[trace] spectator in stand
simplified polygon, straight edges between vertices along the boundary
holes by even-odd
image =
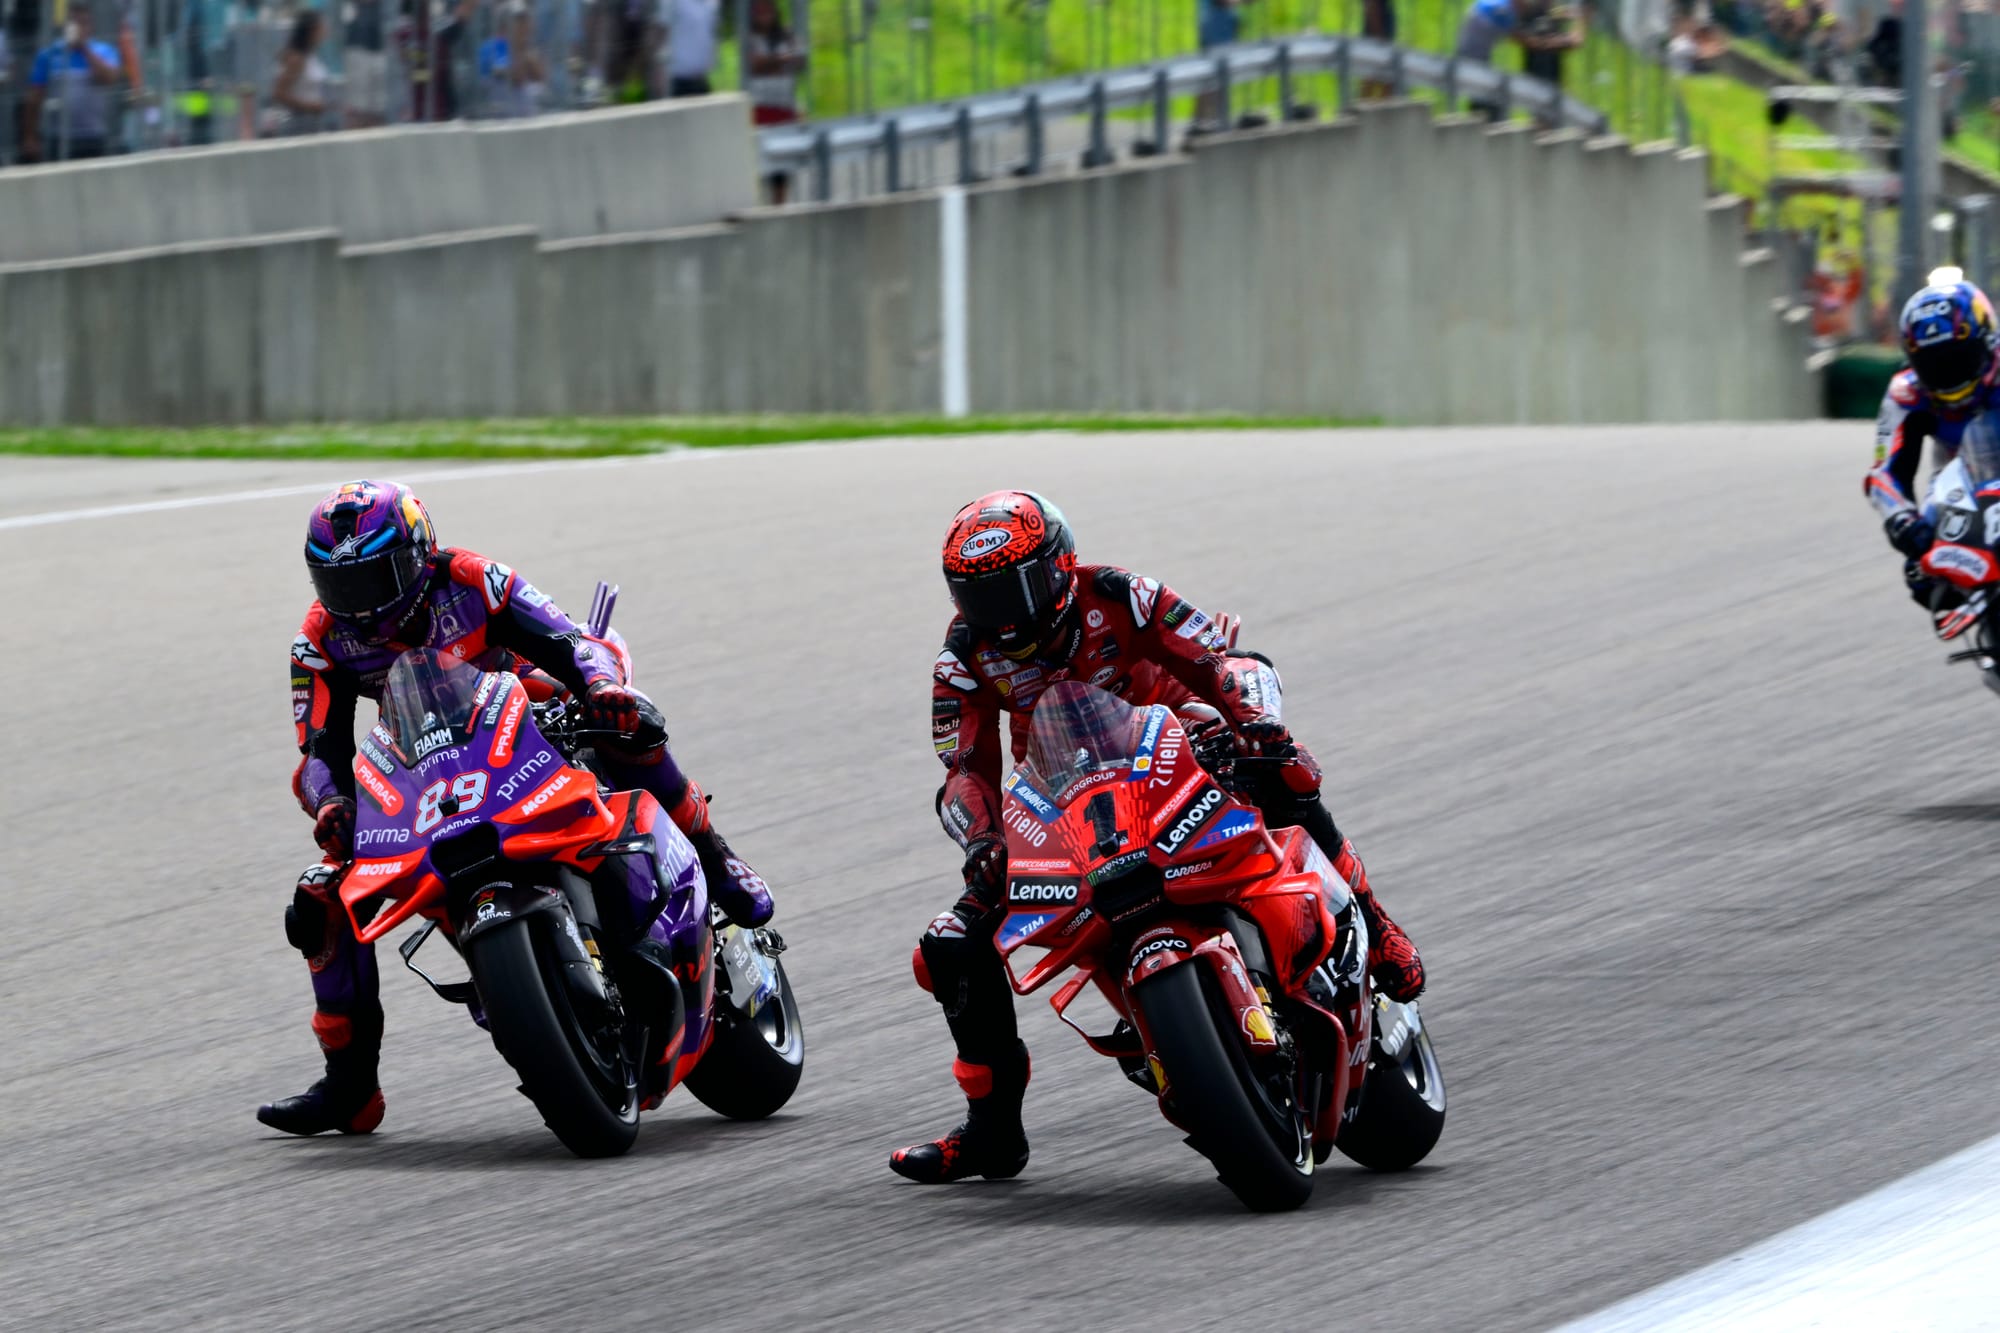
[[[23,157],[30,161],[76,160],[101,157],[108,153],[110,130],[123,109],[114,105],[116,90],[124,81],[116,48],[94,39],[94,20],[88,3],[75,6],[59,40],[40,53],[30,72],[24,128]],[[56,83],[57,106],[48,108],[51,82]]]
[[[350,15],[346,24],[343,62],[345,123],[353,129],[386,124],[388,107],[388,61],[383,0],[349,0]]]
[[[480,49],[480,68],[490,90],[490,108],[495,115],[507,117],[528,117],[540,113],[547,79],[546,68],[535,41],[533,14],[527,0],[509,0],[504,12],[504,32],[486,41]]]
[[[1502,39],[1512,40],[1526,52],[1569,49],[1580,43],[1559,32],[1531,31],[1528,25],[1545,17],[1548,12],[1544,0],[1473,0],[1461,24],[1455,54],[1461,60],[1490,65],[1494,50]],[[1470,102],[1471,110],[1497,122],[1503,111],[1497,104],[1474,100]]]
[[[1240,8],[1248,0],[1198,0],[1197,15],[1197,36],[1200,49],[1205,53],[1237,41],[1241,30]],[[1221,89],[1210,89],[1197,96],[1195,132],[1209,132],[1228,128],[1222,122],[1224,111]]]
[[[479,0],[459,0],[431,25],[428,59],[424,60],[416,24],[405,24],[401,30],[405,54],[412,70],[427,69],[430,77],[422,82],[413,81],[412,118],[425,121],[449,121],[459,117],[463,112],[456,88],[456,59],[460,47],[468,38]]]
[[[1902,0],[1890,0],[1888,12],[1883,14],[1865,47],[1873,82],[1879,86],[1899,87],[1902,80]]]
[[[1394,0],[1362,0],[1362,36],[1394,43],[1397,36],[1397,25]],[[1359,89],[1359,97],[1363,100],[1385,99],[1394,96],[1394,86],[1385,80],[1363,80]]]
[[[316,52],[323,35],[323,21],[320,12],[308,9],[298,13],[286,43],[279,54],[269,103],[258,118],[260,137],[282,137],[315,133],[322,129],[327,110],[328,71]]]
[[[667,95],[672,98],[708,95],[712,90],[711,78],[717,51],[717,36],[720,19],[720,0],[663,0],[663,9],[667,17]]]
[[[1583,12],[1568,6],[1552,6],[1525,19],[1522,32],[1524,73],[1560,89],[1563,85],[1562,61],[1564,53],[1581,47],[1586,39]],[[1545,114],[1537,116],[1537,127],[1546,130],[1556,128],[1559,118]]]
[[[750,76],[747,89],[752,103],[753,122],[760,126],[783,124],[798,120],[797,89],[799,76],[806,65],[806,55],[798,49],[791,31],[783,23],[776,0],[752,0],[745,44]],[[771,204],[784,204],[788,193],[789,173],[774,172],[764,177]]]
[[[1667,44],[1666,59],[1670,71],[1677,75],[1702,74],[1712,72],[1728,46],[1728,40],[1722,30],[1712,23],[1703,23],[1691,15],[1685,15],[1675,21],[1674,34]]]
[[[1837,15],[1829,9],[1819,12],[1807,40],[1805,56],[1808,72],[1816,81],[1837,82],[1847,47],[1845,32]]]

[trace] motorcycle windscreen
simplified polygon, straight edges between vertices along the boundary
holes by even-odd
[[[1975,490],[1983,490],[1992,483],[2000,482],[2000,425],[1996,425],[1992,416],[1982,411],[1968,426],[1959,446],[1959,458],[1966,468]]]
[[[1059,792],[1091,773],[1131,765],[1138,750],[1147,715],[1108,692],[1080,681],[1060,681],[1048,687],[1039,697],[1033,715],[1023,769],[1044,792]]]
[[[382,721],[398,754],[408,765],[439,749],[464,742],[471,735],[474,713],[484,700],[486,673],[463,661],[430,648],[416,648],[403,653],[391,667],[385,679],[381,701]]]

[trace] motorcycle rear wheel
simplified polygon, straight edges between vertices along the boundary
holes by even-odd
[[[519,1076],[522,1091],[533,1101],[548,1127],[564,1145],[581,1158],[621,1156],[633,1146],[638,1132],[640,1096],[636,1077],[625,1071],[613,1086],[610,1079],[593,1075],[592,1043],[562,987],[561,968],[535,924],[549,919],[547,913],[538,913],[480,934],[469,946],[468,961],[495,1044]]]
[[[1310,1135],[1295,1107],[1283,1113],[1253,1086],[1257,1077],[1234,1025],[1220,1018],[1221,1000],[1206,964],[1179,965],[1137,984],[1132,993],[1156,1042],[1154,1053],[1166,1071],[1170,1101],[1177,1122],[1188,1130],[1192,1144],[1212,1162],[1221,1181],[1252,1211],[1275,1212],[1300,1208],[1312,1194],[1314,1165]]]
[[[1395,1008],[1378,999],[1377,1034],[1371,1041],[1370,1056],[1360,1104],[1353,1119],[1342,1126],[1333,1144],[1341,1153],[1372,1171],[1391,1172],[1406,1170],[1424,1160],[1440,1138],[1446,1115],[1445,1089],[1435,1052],[1413,1001],[1408,1008],[1414,1030],[1394,1057],[1385,1053],[1380,1043],[1379,1025]]]
[[[720,1115],[739,1120],[760,1120],[773,1114],[787,1103],[801,1081],[804,1057],[804,1032],[793,993],[781,962],[774,959],[779,991],[752,1015],[737,1008],[718,992],[714,1013],[715,1033],[706,1053],[686,1078],[686,1087],[705,1105]]]

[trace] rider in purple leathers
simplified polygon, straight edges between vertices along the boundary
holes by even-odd
[[[1905,580],[1915,600],[1929,608],[1933,583],[1917,566],[1935,538],[1933,505],[1918,497],[1917,478],[1926,437],[1936,441],[1939,466],[1952,460],[1972,419],[2000,403],[2000,359],[1995,358],[2000,335],[1993,306],[1985,294],[1954,269],[1940,269],[1906,304],[1901,315],[1901,341],[1910,366],[1893,377],[1878,414],[1875,464],[1864,480],[1864,493],[1882,517],[1888,542],[1905,557]]]
[[[293,712],[303,757],[293,786],[325,857],[302,874],[285,917],[286,937],[310,962],[315,999],[312,1027],[325,1055],[326,1074],[305,1093],[258,1108],[258,1120],[291,1134],[368,1133],[380,1123],[385,1105],[376,1079],[383,1023],[373,946],[359,943],[338,897],[338,883],[354,850],[354,726],[359,698],[378,698],[387,669],[407,649],[426,645],[486,670],[515,670],[535,688],[566,688],[584,707],[586,725],[630,739],[596,748],[607,781],[651,793],[691,844],[713,898],[729,918],[743,925],[763,924],[774,910],[767,886],[729,847],[708,819],[706,795],[679,768],[667,746],[663,717],[648,698],[628,685],[629,662],[616,635],[592,641],[540,591],[505,565],[467,551],[438,547],[426,509],[400,484],[362,481],[345,484],[313,508],[304,550],[317,596],[291,649]],[[693,874],[692,866],[667,865],[666,871]]]

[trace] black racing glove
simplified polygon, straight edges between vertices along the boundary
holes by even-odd
[[[973,843],[969,849],[963,868],[966,892],[961,902],[975,905],[981,914],[995,910],[1001,904],[1007,877],[1007,854],[1004,840],[989,837]]]
[[[1935,527],[1916,509],[1903,509],[1889,516],[1884,523],[1885,534],[1893,547],[1911,559],[1920,559],[1931,547],[1935,539]]]
[[[314,828],[314,840],[326,855],[336,861],[345,861],[351,858],[355,817],[355,807],[352,800],[337,797],[324,802],[317,812]]]

